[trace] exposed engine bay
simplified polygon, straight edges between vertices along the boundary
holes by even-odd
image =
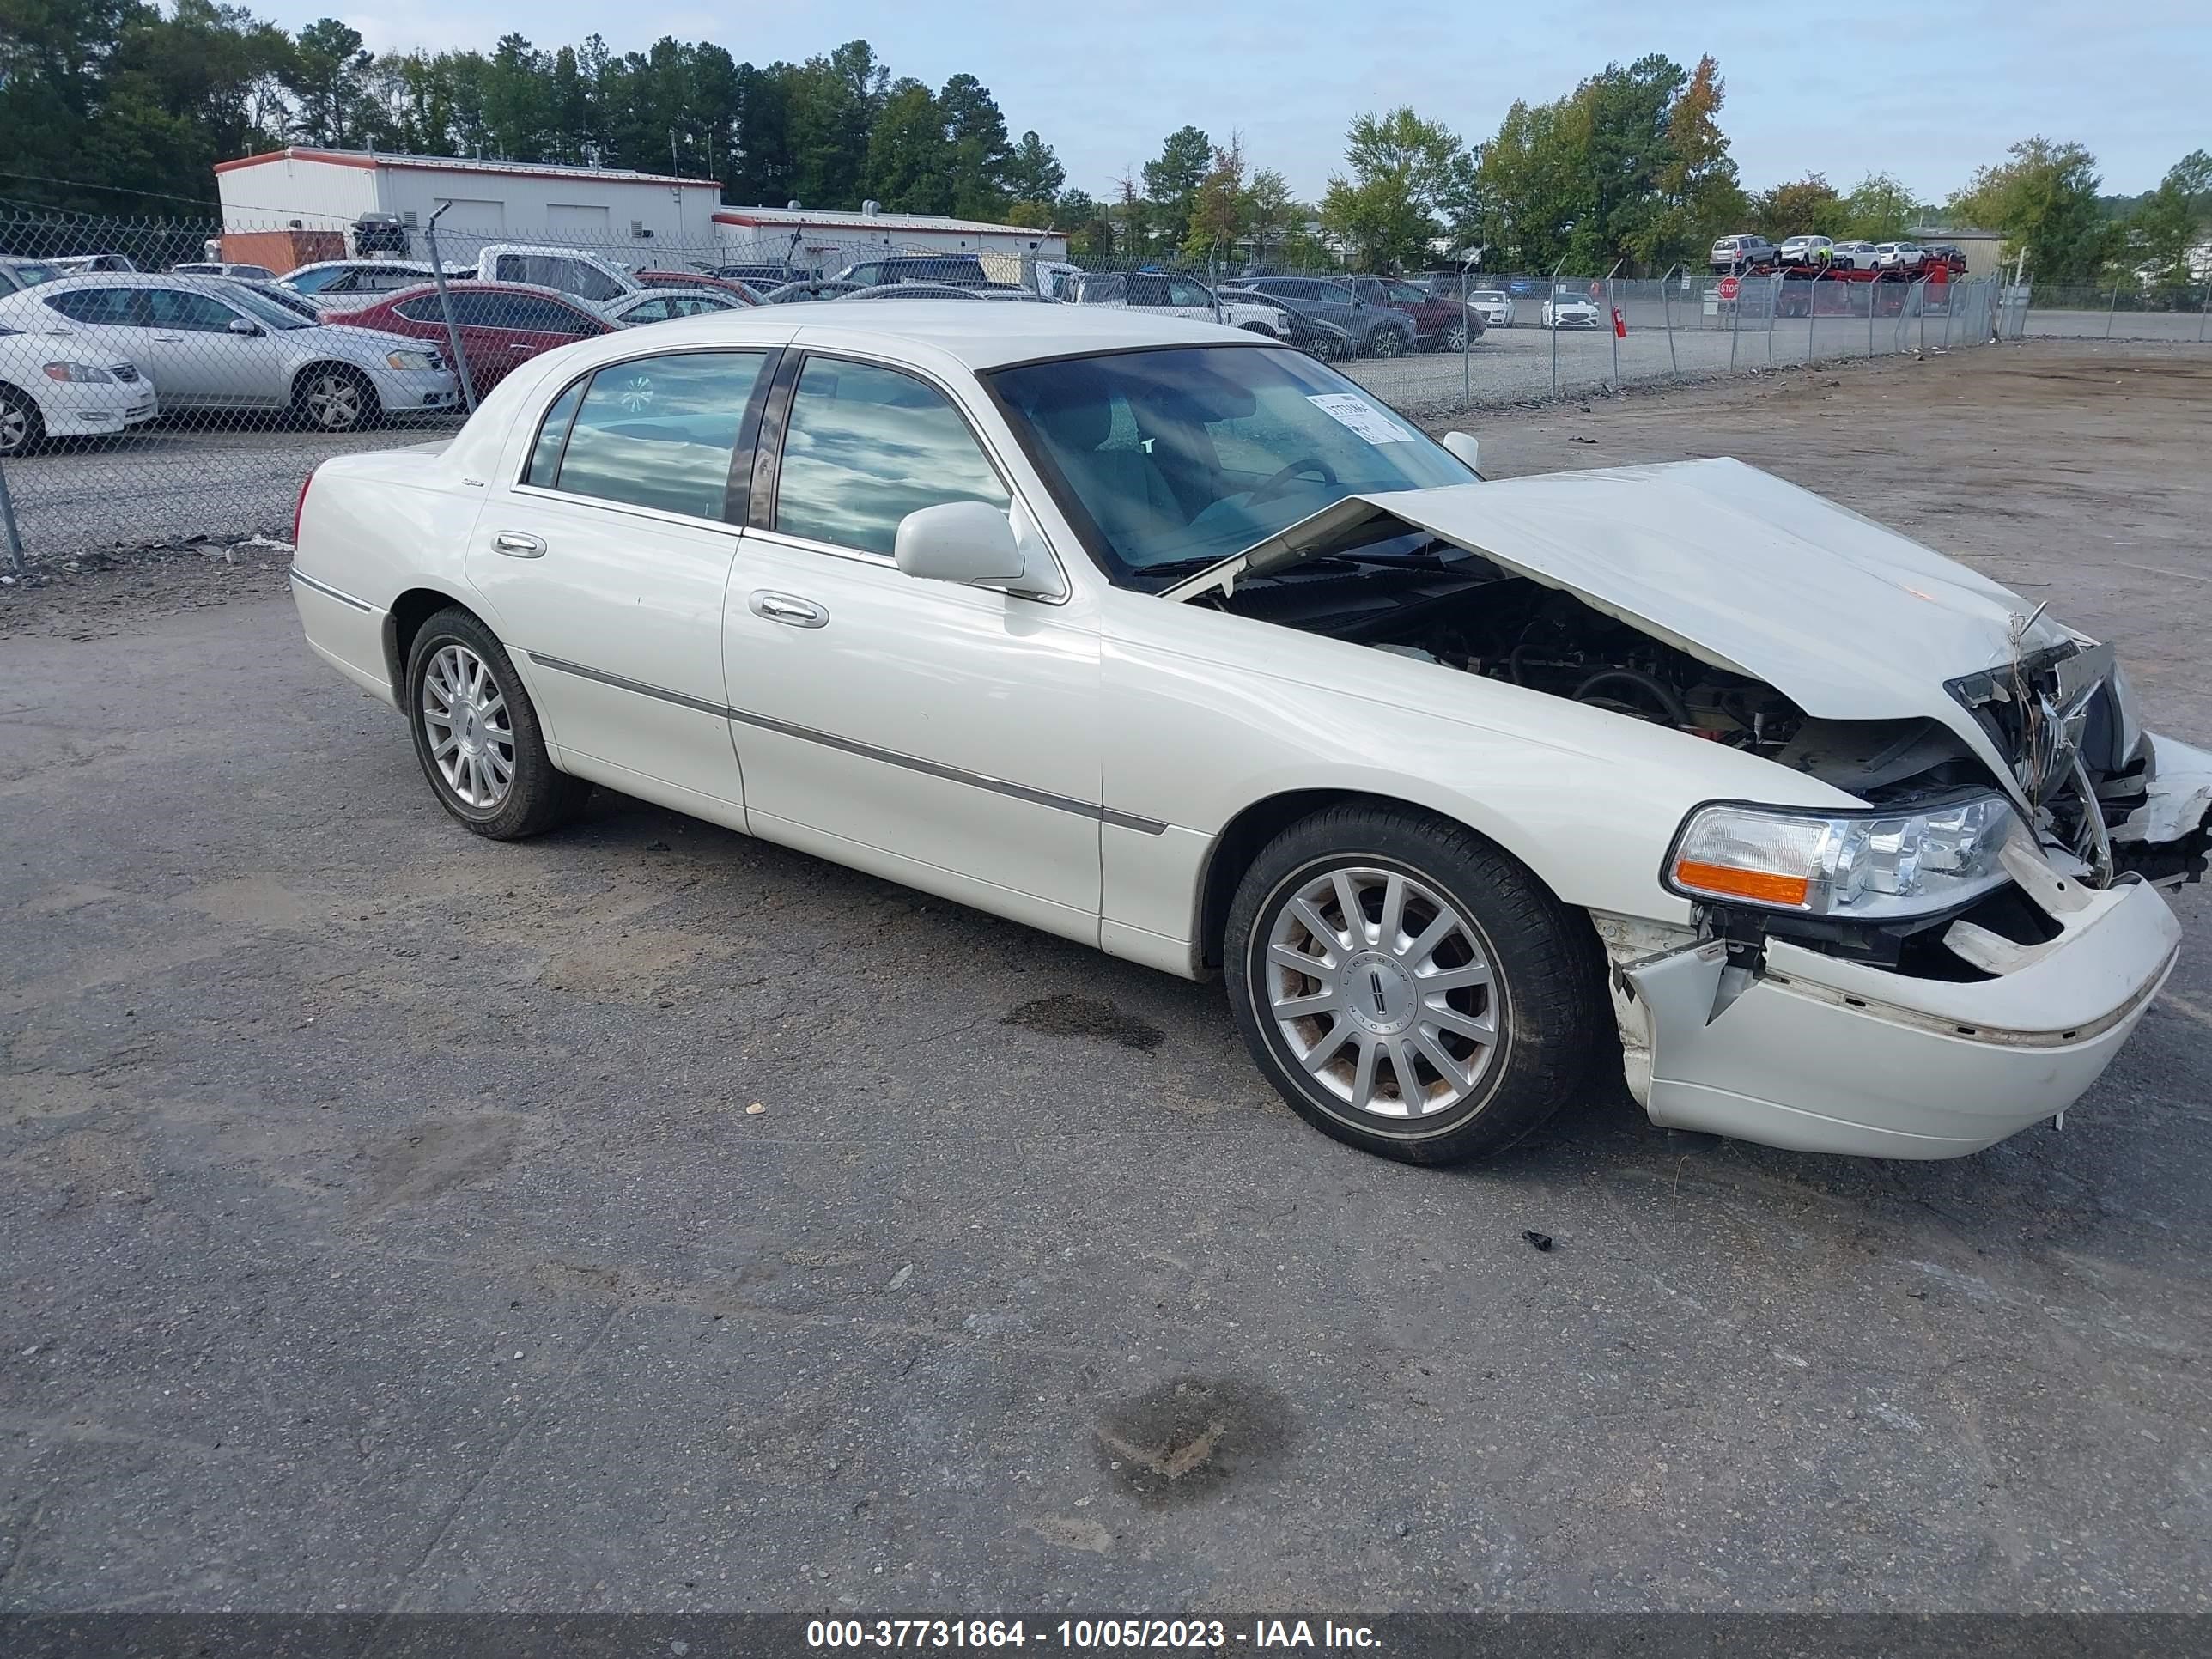
[[[1205,601],[1251,617],[1517,685],[1732,747],[1822,780],[1875,807],[1902,810],[2005,784],[1954,728],[1934,718],[1864,721],[1814,718],[1771,685],[1717,666],[1565,592],[1510,571],[1449,543],[1411,537],[1357,550],[1348,549],[1248,580]],[[2013,762],[2014,783],[2033,808],[2038,840],[2070,860],[2084,882],[2101,888],[2130,870],[2153,882],[2194,878],[2205,870],[2208,830],[2203,823],[2158,842],[2143,834],[2147,761],[2107,646],[2075,646],[2026,657],[2006,670],[1969,676],[1946,687]],[[1950,915],[1897,928],[1833,927],[1778,918],[1758,923],[1826,950],[1945,978],[1972,975],[1936,944]],[[2024,945],[2037,942],[2045,927],[2016,897],[2001,894],[1977,907],[1974,921]]]

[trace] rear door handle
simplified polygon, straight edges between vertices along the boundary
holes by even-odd
[[[825,626],[830,617],[826,609],[798,597],[759,589],[750,595],[749,607],[754,614],[765,619],[801,628],[814,629]]]
[[[493,538],[493,545],[495,551],[507,556],[523,558],[536,558],[543,556],[546,550],[546,543],[539,537],[519,532],[497,532]]]

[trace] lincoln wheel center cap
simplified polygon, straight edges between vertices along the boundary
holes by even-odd
[[[1389,955],[1378,952],[1361,952],[1350,958],[1340,975],[1340,987],[1343,1005],[1351,1020],[1358,1028],[1380,1036],[1402,1032],[1412,1024],[1419,1001],[1413,979],[1401,963]]]

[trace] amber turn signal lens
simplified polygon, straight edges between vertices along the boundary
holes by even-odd
[[[1812,886],[1808,878],[1762,871],[1748,870],[1691,860],[1680,860],[1674,867],[1674,879],[1681,887],[1698,891],[1790,907],[1802,907],[1806,903]]]

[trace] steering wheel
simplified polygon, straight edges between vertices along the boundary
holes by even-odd
[[[1307,472],[1318,472],[1325,483],[1334,485],[1339,482],[1339,477],[1329,464],[1317,457],[1305,457],[1284,465],[1250,494],[1245,504],[1249,507],[1256,506],[1283,492],[1296,477]]]

